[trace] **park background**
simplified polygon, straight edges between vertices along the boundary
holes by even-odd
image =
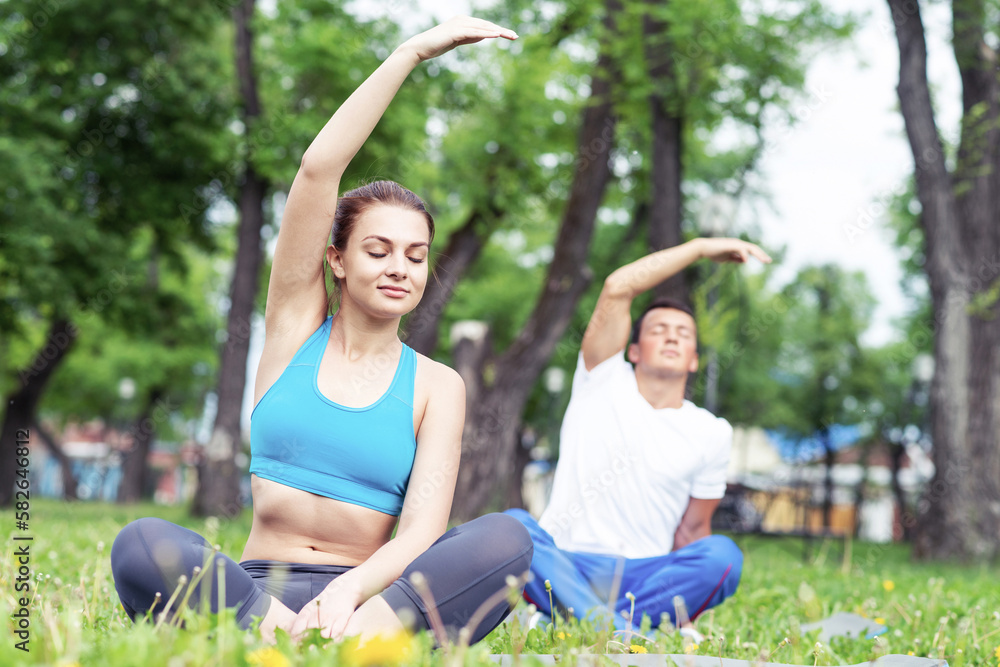
[[[524,503],[523,471],[534,477],[558,456],[558,429],[583,331],[604,277],[626,260],[702,235],[735,235],[760,243],[778,260],[771,267],[697,265],[657,291],[692,301],[698,315],[702,362],[690,397],[738,426],[748,452],[764,442],[768,466],[733,468],[731,499],[721,530],[857,536],[865,504],[888,509],[888,527],[860,536],[899,541],[914,559],[995,562],[1000,552],[1000,203],[996,3],[834,2],[509,2],[478,4],[479,14],[517,30],[519,42],[463,48],[414,71],[342,181],[344,187],[379,178],[398,180],[426,199],[439,224],[432,261],[437,280],[404,324],[405,342],[461,371],[470,396],[454,520]],[[0,390],[4,400],[0,500],[14,513],[18,430],[29,431],[31,496],[180,503],[193,522],[209,515],[238,524],[247,513],[248,395],[260,346],[264,289],[283,199],[306,145],[341,101],[408,35],[450,15],[433,3],[332,3],[324,1],[106,4],[50,1],[0,4],[0,179]],[[921,70],[924,33],[931,56],[929,76]],[[987,589],[984,610],[998,607],[996,586]],[[897,93],[901,52],[907,77]]]

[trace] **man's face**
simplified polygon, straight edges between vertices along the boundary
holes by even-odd
[[[686,378],[688,374],[698,370],[696,326],[694,320],[688,313],[672,308],[657,308],[646,313],[641,325],[638,343],[630,344],[628,351],[628,358],[641,372],[666,378],[679,377]]]

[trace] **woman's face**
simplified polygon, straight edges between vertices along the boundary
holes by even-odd
[[[327,257],[334,274],[340,280],[341,304],[351,303],[377,317],[399,317],[411,311],[419,303],[426,285],[428,272],[429,230],[425,217],[417,212],[392,206],[381,205],[370,208],[360,215],[342,253],[332,247],[328,248]]]

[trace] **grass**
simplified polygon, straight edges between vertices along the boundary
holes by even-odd
[[[501,626],[480,644],[466,650],[433,651],[429,635],[372,644],[358,652],[348,643],[337,645],[315,637],[295,645],[286,639],[269,649],[255,633],[240,631],[230,613],[214,617],[186,614],[186,629],[148,624],[133,625],[121,609],[111,580],[108,553],[117,531],[133,518],[155,515],[194,529],[237,559],[249,530],[250,512],[233,521],[191,520],[182,509],[145,505],[126,507],[103,504],[67,504],[45,500],[32,500],[30,531],[9,531],[5,556],[0,566],[0,612],[9,617],[18,607],[16,547],[30,544],[31,581],[29,652],[18,650],[13,624],[6,624],[0,646],[0,665],[145,665],[170,667],[213,665],[260,666],[366,664],[458,665],[492,664],[489,653],[521,653],[527,665],[533,653],[610,653],[628,650],[653,653],[688,653],[806,665],[857,664],[891,652],[946,659],[952,667],[977,666],[1000,667],[1000,570],[996,567],[911,563],[906,546],[855,543],[843,553],[839,543],[818,544],[804,561],[801,542],[747,537],[738,539],[745,555],[743,578],[737,596],[697,619],[696,628],[708,638],[699,645],[685,643],[677,633],[637,628],[642,636],[610,637],[608,630],[561,619],[548,627],[528,632],[516,621]],[[890,629],[878,640],[835,638],[829,645],[817,643],[815,632],[802,637],[798,626],[840,611],[855,612],[883,622]],[[32,542],[15,542],[14,536],[33,536]]]

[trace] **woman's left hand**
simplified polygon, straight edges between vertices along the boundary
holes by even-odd
[[[461,45],[476,43],[485,39],[505,38],[514,41],[518,36],[511,30],[485,20],[471,17],[455,17],[446,22],[413,37],[406,41],[400,48],[412,50],[420,61],[425,61],[441,55]]]
[[[319,595],[304,606],[295,619],[289,633],[294,640],[298,640],[310,628],[321,628],[321,636],[340,640],[351,616],[362,601],[360,589],[347,582],[341,582],[339,578],[332,581]]]

